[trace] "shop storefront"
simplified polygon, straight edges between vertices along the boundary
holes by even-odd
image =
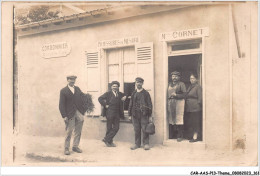
[[[127,111],[131,93],[135,89],[134,80],[138,75],[144,79],[144,88],[150,93],[153,104],[153,115],[157,133],[151,137],[151,144],[163,144],[171,146],[178,145],[189,147],[194,146],[202,148],[230,149],[234,147],[237,140],[244,140],[247,128],[240,124],[247,124],[246,119],[243,114],[233,116],[236,111],[236,102],[240,100],[233,95],[234,88],[233,79],[234,62],[237,58],[237,47],[234,18],[235,8],[228,4],[212,4],[190,5],[131,5],[120,8],[110,8],[76,16],[71,16],[51,22],[44,22],[36,27],[32,24],[17,27],[18,33],[18,111],[19,117],[16,127],[22,133],[37,135],[62,136],[64,125],[58,110],[59,90],[66,85],[66,74],[71,73],[78,75],[77,84],[83,92],[92,94],[95,105],[95,111],[86,117],[82,137],[88,138],[101,139],[105,133],[106,127],[101,115],[101,107],[97,99],[100,95],[109,90],[111,82],[115,80],[120,82],[120,90],[126,94],[127,98],[124,104],[125,118],[120,125],[120,130],[115,140],[133,142],[134,136],[133,126],[128,120]],[[198,81],[203,91],[202,126],[203,140],[193,145],[185,141],[177,143],[175,139],[169,139],[169,132],[167,118],[167,88],[170,80],[169,74],[176,69],[180,70],[182,80],[188,89],[189,83],[189,72],[195,72],[198,76]],[[242,132],[237,132],[236,127],[242,127]],[[242,64],[238,67],[242,68],[246,65]],[[32,92],[28,95],[28,91]]]

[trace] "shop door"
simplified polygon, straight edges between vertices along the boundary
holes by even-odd
[[[175,71],[179,71],[181,74],[180,81],[184,83],[186,87],[186,91],[190,85],[190,74],[192,73],[197,75],[198,77],[198,85],[199,83],[202,87],[202,78],[201,80],[202,71],[201,67],[202,63],[202,59],[201,54],[194,54],[190,55],[170,56],[168,58],[168,74],[169,76],[171,72]],[[191,129],[193,125],[190,122],[187,118],[184,112],[184,134],[183,138],[187,140],[191,138],[192,134]],[[177,130],[175,127],[171,128],[169,126],[169,139],[177,139]],[[198,124],[200,124],[198,138],[201,142],[202,140],[202,116]],[[168,77],[168,82],[171,82],[171,76]]]
[[[192,72],[197,75],[198,84],[203,88],[202,58],[202,39],[200,38],[198,39],[184,40],[174,41],[167,44],[168,62],[168,83],[172,82],[171,78],[170,73],[174,71],[179,71],[181,74],[180,80],[184,83],[187,91],[190,85],[190,76]],[[177,136],[177,130],[182,128],[177,127],[176,129],[176,125],[172,125],[174,126],[169,125],[168,102],[169,101],[167,98],[166,105],[167,103],[166,110],[166,119],[165,128],[166,126],[165,132],[166,140],[171,141],[176,140]],[[183,136],[184,140],[191,139],[193,135],[191,127],[193,127],[191,121],[187,121],[187,117],[183,110],[178,112],[183,118],[184,123],[183,126],[184,130]],[[201,142],[203,139],[203,129],[204,125],[203,121],[204,117],[201,112],[201,117],[199,121],[199,131],[198,138]]]

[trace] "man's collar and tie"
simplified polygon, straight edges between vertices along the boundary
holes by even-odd
[[[117,96],[118,98],[118,92],[113,90],[112,91],[116,98]]]
[[[72,86],[68,85],[68,87],[73,94],[75,93],[75,86]]]

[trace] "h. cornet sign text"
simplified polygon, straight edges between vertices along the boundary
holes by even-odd
[[[161,33],[160,34],[160,41],[166,41],[177,40],[188,39],[201,37],[205,36],[209,36],[209,28],[207,27],[205,28],[189,29],[186,30],[176,31]]]

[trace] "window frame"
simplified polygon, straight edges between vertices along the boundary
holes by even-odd
[[[109,79],[108,70],[107,72],[108,66],[107,51],[113,49],[120,48],[133,47],[134,49],[134,59],[135,59],[133,63],[135,63],[135,77],[137,77],[142,72],[139,72],[138,66],[141,64],[151,64],[152,75],[154,75],[154,66],[153,57],[154,53],[153,48],[153,42],[150,42],[140,43],[139,42],[131,45],[126,45],[118,47],[100,48],[99,47],[100,54],[100,58],[101,62],[100,62],[101,78],[100,77],[101,84],[101,88],[100,86],[101,92],[102,94],[108,91],[108,83]],[[149,52],[150,56],[149,60],[138,59],[139,48],[143,48],[141,47],[146,48],[148,47],[151,53],[150,54]],[[150,91],[150,93],[152,100],[153,105],[154,103],[154,81],[151,86],[153,87],[147,89],[147,87],[146,86],[146,90]],[[130,121],[123,119],[125,120],[119,120],[124,122],[124,121],[128,122]],[[101,119],[102,121],[106,119]],[[154,114],[151,115],[154,116]]]
[[[202,39],[200,38],[198,39],[193,39],[183,40],[175,41],[168,43],[167,48],[167,50],[168,56],[185,55],[196,54],[200,54],[202,51]],[[191,49],[186,49],[174,51],[173,52],[172,48],[174,45],[178,45],[193,44],[193,43],[197,43],[199,44],[199,48]]]
[[[119,77],[117,78],[119,78],[120,86],[119,90],[122,92],[124,91],[124,64],[134,64],[135,68],[136,66],[136,62],[135,60],[130,62],[124,62],[124,50],[125,48],[129,48],[133,49],[134,53],[135,51],[135,50],[134,46],[128,46],[126,47],[114,48],[110,48],[105,50],[106,57],[105,61],[106,59],[106,67],[105,71],[107,76],[107,84],[105,85],[108,85],[109,81],[109,66],[112,65],[118,65],[118,69],[119,75],[118,73]],[[109,50],[116,50],[114,49],[118,49],[120,53],[119,52],[120,58],[118,64],[109,64],[108,58],[108,54]],[[106,92],[108,90],[107,88]],[[136,70],[135,71],[136,73]]]
[[[136,74],[136,66],[137,62],[135,58],[134,59],[134,61],[132,61],[124,62],[124,50],[125,48],[129,48],[133,49],[134,54],[135,52],[135,46],[133,45],[134,46],[130,46],[115,48],[109,48],[104,50],[105,58],[106,62],[105,67],[105,72],[107,76],[106,75],[106,91],[110,90],[109,89],[107,86],[108,86],[109,80],[109,65],[118,65],[116,64],[109,64],[108,57],[108,52],[111,50],[119,50],[120,54],[119,52],[120,58],[118,64],[119,76],[120,88],[119,87],[120,92],[124,92],[124,64],[134,64],[135,70],[135,76]],[[124,110],[124,114],[127,119],[128,117],[128,110]],[[131,96],[128,97],[126,97],[131,99]],[[133,56],[135,57],[135,55]],[[134,80],[133,81],[134,83]]]

